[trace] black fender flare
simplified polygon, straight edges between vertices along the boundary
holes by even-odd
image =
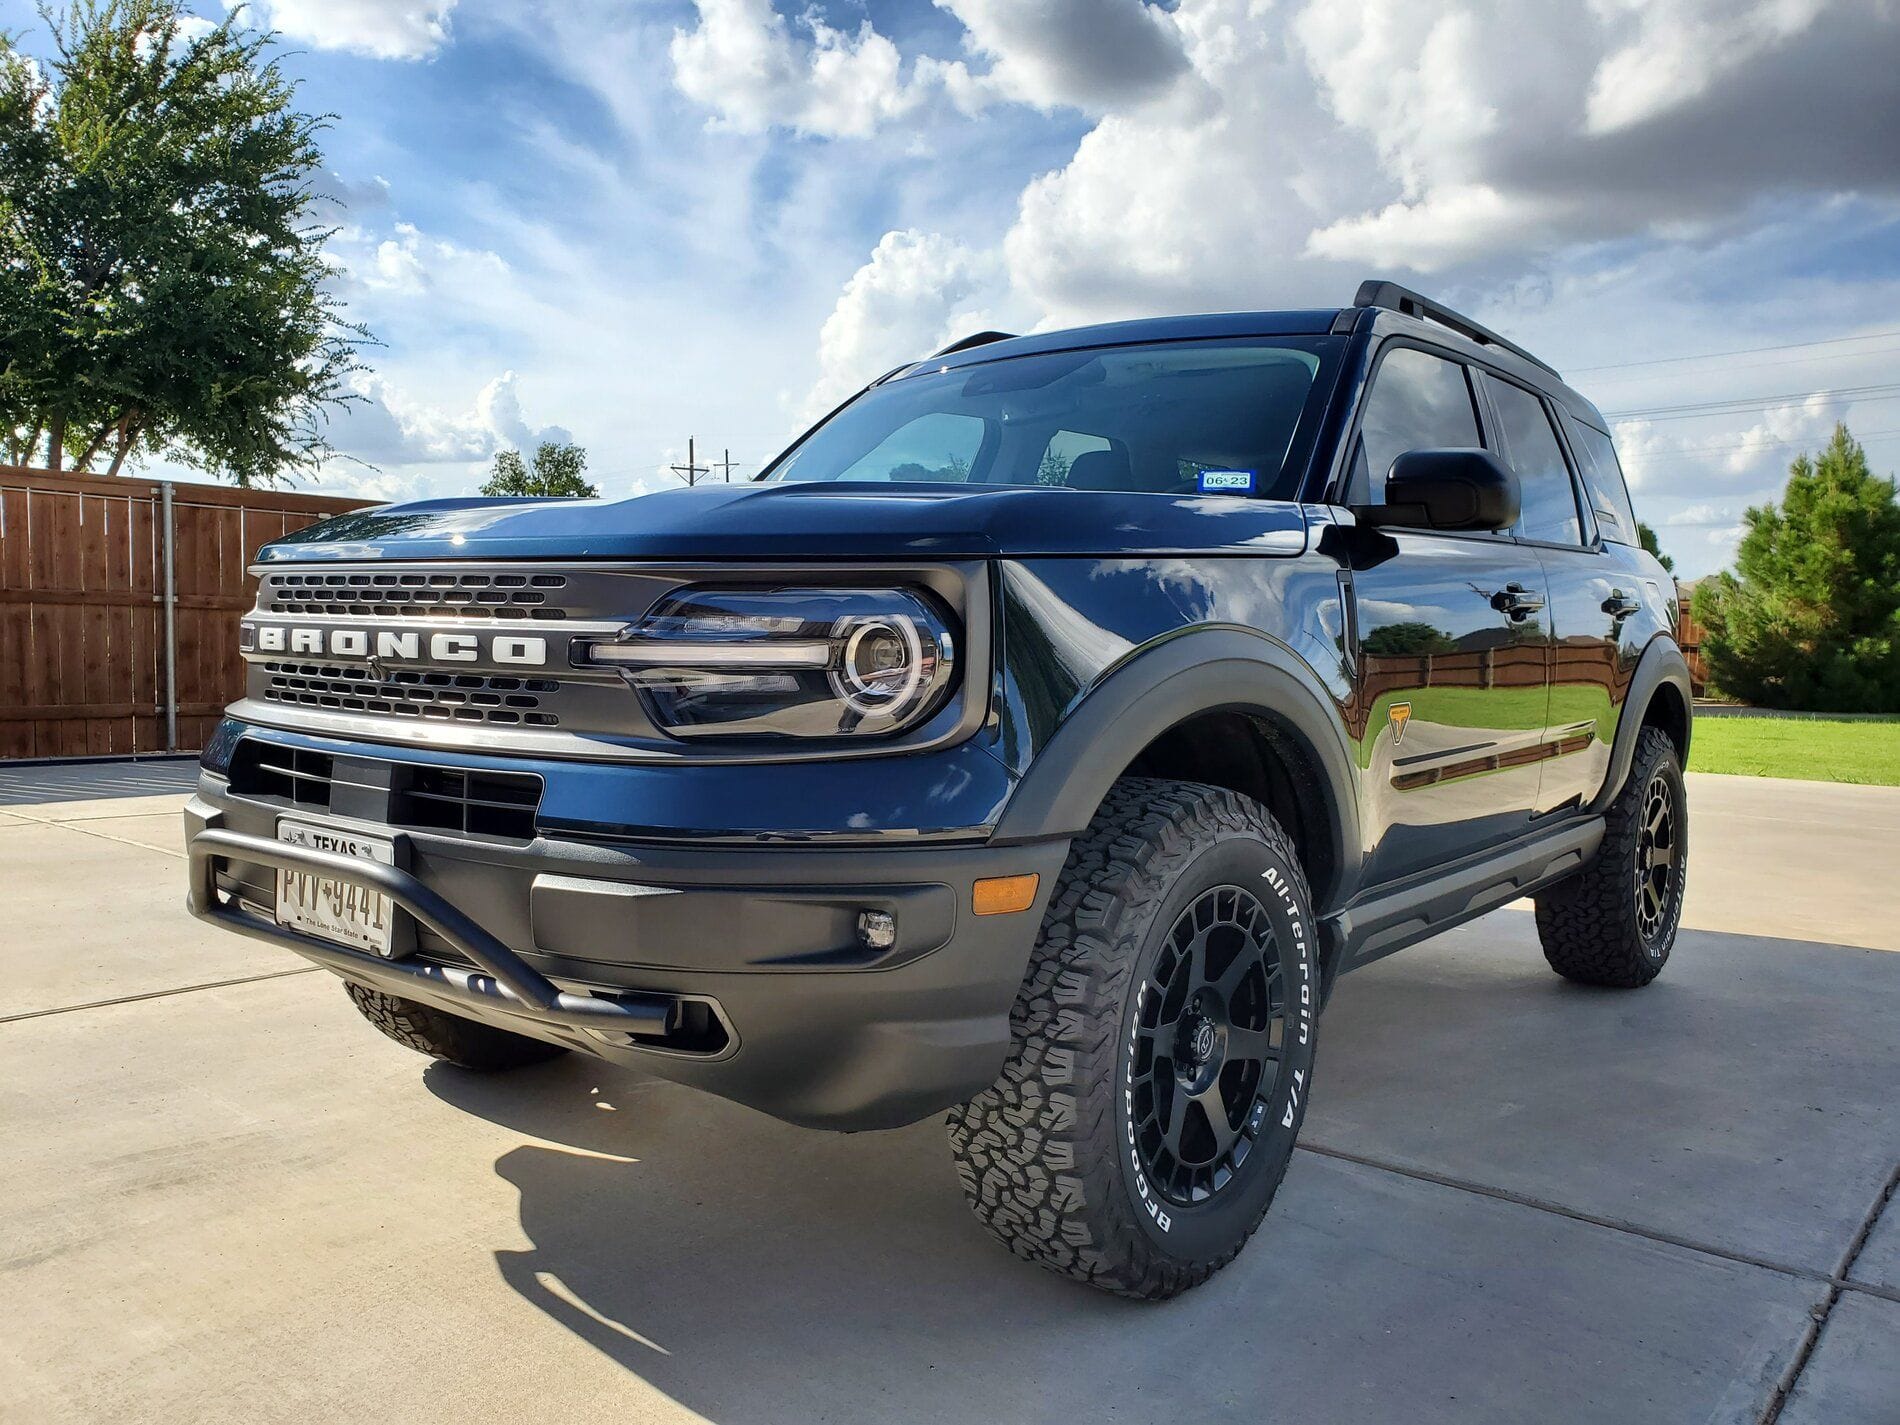
[[[1188,719],[1210,712],[1235,711],[1257,715],[1293,741],[1306,767],[1289,769],[1321,784],[1301,791],[1317,803],[1311,829],[1327,839],[1333,885],[1312,887],[1317,903],[1331,905],[1357,884],[1361,859],[1358,778],[1342,715],[1315,672],[1287,646],[1253,629],[1225,625],[1203,626],[1164,637],[1137,649],[1101,678],[1063,720],[1010,797],[993,835],[1000,842],[1072,837],[1084,830],[1117,778],[1156,737]]]
[[[1624,786],[1633,758],[1636,742],[1652,704],[1666,684],[1680,697],[1682,716],[1682,753],[1686,764],[1694,703],[1690,673],[1685,657],[1673,638],[1660,632],[1646,646],[1637,663],[1621,709],[1609,767],[1604,783],[1589,809],[1601,814]]]

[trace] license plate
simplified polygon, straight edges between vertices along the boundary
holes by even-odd
[[[393,954],[394,904],[388,896],[358,883],[303,870],[285,869],[278,872],[276,919],[281,926],[388,957]],[[394,865],[394,843],[390,840],[333,827],[286,820],[278,822],[278,839],[284,843]]]

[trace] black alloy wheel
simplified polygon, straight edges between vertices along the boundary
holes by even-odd
[[[1126,776],[1116,783],[1071,851],[1050,899],[1011,1017],[1012,1051],[995,1083],[949,1114],[950,1138],[966,1196],[979,1218],[1014,1254],[1092,1285],[1132,1297],[1161,1300],[1197,1285],[1234,1258],[1262,1220],[1287,1171],[1311,1088],[1321,987],[1318,927],[1303,867],[1293,843],[1265,805],[1230,790],[1181,781]]]
[[[1688,859],[1689,809],[1679,750],[1667,732],[1653,725],[1640,728],[1627,777],[1603,815],[1603,836],[1595,857],[1582,869],[1535,893],[1536,923],[1546,959],[1561,976],[1580,983],[1633,989],[1653,982],[1670,957],[1683,911]]]
[[[1672,781],[1660,772],[1650,778],[1644,794],[1635,853],[1634,889],[1638,927],[1646,944],[1655,943],[1671,909],[1678,869],[1675,798]]]
[[[1265,910],[1251,892],[1237,886],[1218,886],[1205,892],[1179,915],[1137,996],[1128,1074],[1135,1142],[1146,1174],[1166,1201],[1182,1207],[1207,1202],[1231,1182],[1253,1146],[1277,1078],[1286,1028],[1285,986],[1277,943]]]

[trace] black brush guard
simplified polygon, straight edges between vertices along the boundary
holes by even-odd
[[[675,1026],[680,1001],[666,995],[621,994],[611,998],[563,991],[488,932],[407,871],[372,861],[212,827],[190,838],[188,907],[194,915],[257,939],[289,948],[320,965],[401,995],[405,987],[481,1009],[500,1010],[573,1029],[607,1031],[664,1039]],[[216,881],[218,864],[224,860],[317,873],[376,890],[455,948],[478,968],[474,972],[418,961],[385,958],[290,929],[251,914],[219,892]]]

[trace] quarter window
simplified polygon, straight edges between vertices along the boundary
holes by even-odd
[[[1585,424],[1566,412],[1563,417],[1603,538],[1608,541],[1634,546],[1640,545],[1636,520],[1611,437],[1602,431]]]
[[[1414,449],[1470,448],[1482,445],[1472,395],[1463,365],[1416,348],[1400,347],[1389,349],[1379,365],[1365,407],[1347,503],[1385,504],[1385,483],[1394,459]]]
[[[1496,410],[1505,456],[1520,480],[1522,513],[1515,531],[1521,538],[1573,545],[1582,543],[1576,499],[1570,473],[1544,403],[1529,390],[1486,375],[1487,389]]]

